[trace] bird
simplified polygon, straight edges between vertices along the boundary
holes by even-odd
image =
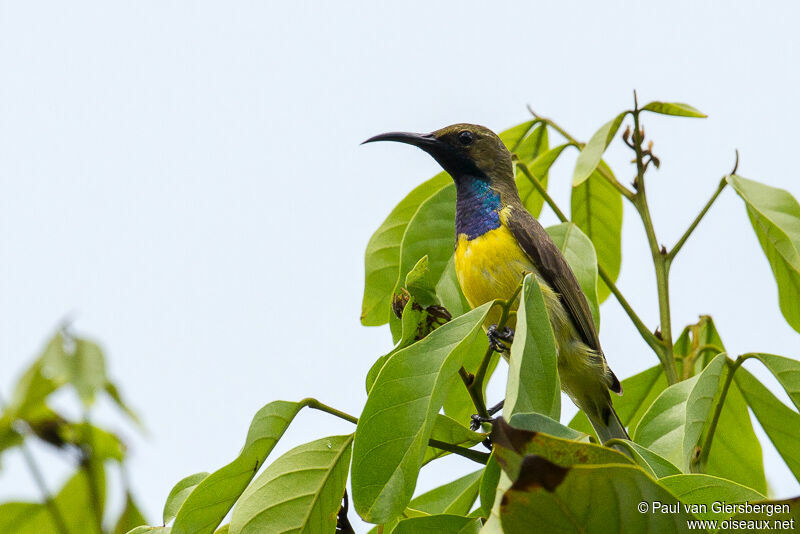
[[[428,153],[454,180],[456,189],[455,242],[454,260],[456,273],[463,295],[472,308],[497,299],[508,300],[514,295],[524,275],[534,272],[543,297],[556,342],[558,370],[562,389],[587,416],[602,444],[613,438],[630,439],[611,402],[610,391],[622,395],[621,384],[606,361],[589,305],[572,270],[561,252],[538,221],[522,204],[515,182],[513,156],[500,138],[490,128],[460,122],[426,134],[406,132],[390,132],[374,136],[363,142],[390,141],[412,145]],[[513,341],[513,332],[510,328],[497,329],[500,312],[495,306],[487,319],[487,335],[495,348],[504,348],[501,341]],[[512,319],[518,306],[518,297],[511,307]]]

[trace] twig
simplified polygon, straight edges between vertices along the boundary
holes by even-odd
[[[585,146],[585,143],[580,143],[571,135],[559,125],[550,119],[539,115],[528,105],[527,108],[534,118],[554,129],[568,141],[581,149]],[[629,201],[633,201],[634,193],[622,184],[602,166],[598,166],[596,170]]]
[[[755,356],[750,353],[738,356],[736,361],[732,363],[728,358],[726,362],[729,368],[728,373],[719,398],[705,439],[701,447],[700,454],[696,461],[692,462],[693,467],[701,472],[705,470],[710,452],[711,446],[728,391],[732,382],[735,371],[741,366],[744,361]]]
[[[59,534],[69,534],[66,523],[57,506],[52,495],[47,487],[46,483],[41,471],[38,466],[33,455],[27,445],[26,438],[24,435],[20,447],[23,458],[33,478],[52,517]],[[6,409],[4,399],[0,395],[0,410]]]
[[[469,449],[445,442],[433,439],[429,439],[428,445],[469,459],[481,464],[485,465],[488,461],[490,454]]]
[[[648,345],[658,354],[663,350],[663,345],[653,334],[647,327],[635,312],[616,285],[611,277],[603,267],[598,262],[598,273],[600,277],[614,295],[633,323],[637,330]],[[517,163],[518,167],[531,182],[557,216],[563,222],[568,222],[567,218],[552,198],[538,179],[527,168],[525,164]]]
[[[670,263],[681,249],[710,208],[715,201],[727,185],[726,177],[723,177],[714,193],[678,241],[667,254],[666,261]],[[737,152],[737,160],[732,173],[734,173],[738,164],[738,150]]]

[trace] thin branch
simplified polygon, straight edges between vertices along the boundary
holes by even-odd
[[[445,442],[433,439],[429,439],[428,445],[469,459],[481,464],[485,465],[488,461],[490,454],[469,449]]]
[[[325,412],[357,425],[358,421],[358,418],[324,404],[313,398],[306,398],[298,403],[302,406],[306,406],[310,408]]]
[[[700,455],[692,464],[693,467],[701,472],[705,470],[710,452],[711,446],[724,404],[728,392],[734,376],[735,371],[741,366],[744,361],[755,356],[752,354],[745,354],[739,356],[733,364],[728,358],[726,362],[729,368],[728,373],[715,409],[706,437],[700,450]]]
[[[672,248],[667,255],[667,262],[671,262],[683,246],[718,197],[727,185],[726,177],[723,177],[714,193],[678,241]],[[738,164],[738,150],[737,152],[737,166]]]
[[[46,483],[41,471],[38,466],[33,455],[27,445],[26,436],[23,435],[23,440],[20,445],[23,458],[34,480],[51,515],[59,534],[70,534],[66,523],[57,506],[52,495],[47,487]],[[0,411],[5,409],[4,397],[0,396]]]
[[[628,302],[617,287],[611,277],[603,267],[598,263],[598,273],[600,277],[614,295],[633,323],[637,330],[648,345],[658,354],[663,350],[663,345],[653,334],[635,312]],[[568,222],[567,218],[538,179],[529,171],[526,165],[519,163],[516,165],[531,182],[557,216],[563,222]]]
[[[539,115],[528,105],[527,108],[533,117],[542,123],[547,125],[555,130],[569,142],[581,149],[585,146],[585,143],[578,142],[576,138],[571,135],[559,125],[550,119]],[[602,166],[598,166],[596,170],[629,201],[633,201],[635,194],[622,184]]]
[[[84,409],[83,418],[83,425],[86,442],[81,448],[82,453],[81,468],[85,470],[89,487],[90,496],[95,514],[96,525],[99,533],[103,533],[103,527],[102,523],[103,519],[102,499],[98,482],[94,468],[94,461],[93,457],[94,451],[94,447],[93,430],[91,426],[88,411]]]

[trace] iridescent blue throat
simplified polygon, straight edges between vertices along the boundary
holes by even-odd
[[[456,181],[457,193],[456,216],[456,240],[460,234],[466,234],[467,239],[471,240],[499,227],[500,223],[499,212],[502,208],[500,194],[491,188],[487,179],[461,175]]]

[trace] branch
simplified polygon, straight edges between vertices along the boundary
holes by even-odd
[[[485,465],[488,460],[489,454],[476,451],[438,440],[430,439],[428,445],[433,447],[453,453],[464,457]],[[358,424],[358,418],[324,404],[313,398],[305,398],[298,404],[325,412],[355,424]]]
[[[485,465],[488,461],[490,454],[469,449],[445,442],[433,439],[429,439],[428,445],[469,459],[481,464]]]
[[[610,276],[604,268],[598,263],[598,273],[600,277],[614,295],[633,323],[637,330],[648,345],[659,355],[663,349],[663,345],[647,327],[635,312],[619,290]],[[525,164],[519,163],[516,165],[531,182],[557,216],[563,222],[568,222],[567,218],[557,205],[541,183],[529,170]]]
[[[723,177],[714,193],[688,228],[667,255],[667,262],[671,262],[683,246],[718,197],[726,186],[727,182],[725,177]],[[738,163],[738,151],[737,153],[737,165]]]
[[[528,105],[527,109],[535,119],[557,131],[561,136],[582,150],[586,143],[580,143],[571,135],[567,132],[559,125],[550,119],[539,115]],[[629,201],[633,201],[635,194],[622,184],[602,166],[598,166],[596,170]]]
[[[70,534],[66,523],[57,506],[47,486],[41,471],[38,466],[33,455],[27,445],[26,438],[24,435],[20,447],[23,458],[34,480],[51,515],[59,534]],[[0,411],[5,410],[5,403],[1,395],[0,398]],[[31,431],[29,425],[27,430]]]
[[[662,334],[663,351],[658,355],[664,369],[667,380],[670,385],[677,383],[678,379],[673,350],[673,342],[671,328],[671,318],[669,298],[669,265],[665,249],[659,247],[654,228],[647,200],[644,177],[646,169],[642,147],[644,139],[644,133],[639,124],[639,115],[640,111],[637,104],[632,114],[634,122],[634,127],[632,138],[637,172],[634,184],[636,191],[633,199],[633,203],[639,214],[643,224],[650,247],[655,270],[659,306],[660,326]]]
[[[709,456],[712,443],[726,397],[734,376],[735,371],[741,366],[744,361],[755,356],[752,354],[745,354],[739,356],[733,364],[728,358],[726,360],[729,370],[713,416],[705,439],[701,448],[699,457],[692,463],[692,467],[699,470],[700,472],[704,472]]]

